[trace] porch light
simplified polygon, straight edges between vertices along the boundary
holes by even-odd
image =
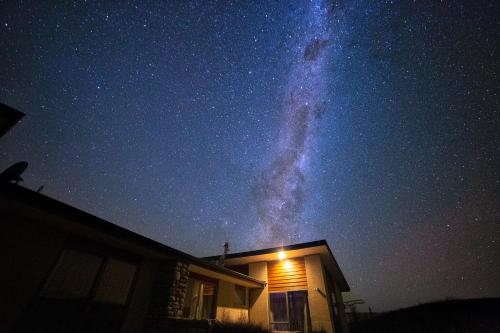
[[[285,252],[282,250],[281,249],[278,253],[278,257],[281,261],[282,260],[286,258]]]

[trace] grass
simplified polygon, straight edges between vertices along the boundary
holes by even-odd
[[[375,317],[356,323],[352,324],[351,333],[446,333],[496,333],[500,332],[500,298],[487,298],[483,299],[452,300],[429,303],[376,315]]]

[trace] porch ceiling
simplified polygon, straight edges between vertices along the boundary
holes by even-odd
[[[220,271],[211,270],[205,267],[194,264],[190,264],[188,270],[191,272],[211,278],[221,280],[232,283],[242,286],[250,288],[263,288],[266,284],[266,282],[257,280],[249,277],[240,273],[227,269],[227,274]]]

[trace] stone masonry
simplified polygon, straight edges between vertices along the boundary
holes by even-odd
[[[182,318],[183,306],[187,288],[189,273],[188,268],[188,264],[176,261],[164,261],[159,263],[157,271],[147,318],[146,325],[146,331],[153,332],[169,326],[168,319],[173,319]]]

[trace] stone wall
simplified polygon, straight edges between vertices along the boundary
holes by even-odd
[[[182,318],[182,311],[187,288],[189,273],[188,268],[188,264],[176,261],[161,261],[158,265],[146,322],[146,332],[155,332],[160,331],[169,326],[169,319]]]

